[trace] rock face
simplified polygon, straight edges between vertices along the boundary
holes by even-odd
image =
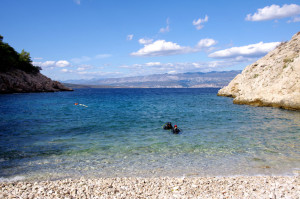
[[[277,48],[270,52],[264,57],[252,64],[248,66],[229,83],[229,85],[219,90],[218,95],[232,97],[234,98],[233,102],[237,104],[245,104],[257,106],[270,106],[295,110],[300,110],[300,31],[292,37],[292,38],[289,42],[281,43]]]
[[[0,93],[17,93],[38,92],[46,92],[67,91],[72,91],[72,89],[66,87],[59,82],[55,81],[54,81],[38,72],[39,73],[27,73],[21,70],[16,69],[8,72],[0,72]]]

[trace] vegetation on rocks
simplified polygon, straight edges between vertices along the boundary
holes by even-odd
[[[29,52],[27,52],[23,49],[21,53],[19,53],[12,47],[7,43],[3,42],[3,36],[0,35],[0,72],[7,72],[16,69],[18,69],[28,73],[38,73],[41,69],[40,67],[32,65],[32,61]]]
[[[53,81],[49,78],[45,76],[40,73],[41,68],[37,66],[33,66],[31,58],[29,53],[24,50],[20,53],[19,53],[12,47],[8,44],[3,42],[3,36],[0,35],[0,94],[13,93],[43,92],[69,91],[72,91],[72,89],[66,87],[57,81]]]

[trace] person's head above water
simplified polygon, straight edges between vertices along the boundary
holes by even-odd
[[[177,127],[177,125],[174,125],[174,127]]]

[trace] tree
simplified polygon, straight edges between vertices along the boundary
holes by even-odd
[[[25,51],[24,48],[20,54],[19,58],[21,62],[31,63],[32,61],[31,60],[30,53]]]

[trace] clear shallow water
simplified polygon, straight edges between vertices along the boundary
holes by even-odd
[[[266,107],[257,107],[234,105],[231,98],[216,97],[217,89],[79,89],[73,92],[0,95],[0,180],[5,180],[21,177],[27,179],[58,179],[70,177],[115,177],[136,176],[140,177],[161,176],[221,176],[244,175],[293,175],[299,173],[300,163],[300,112],[290,111]],[[168,131],[162,129],[163,124],[169,121],[183,129],[181,134],[175,135]],[[75,101],[88,107],[74,105]]]

